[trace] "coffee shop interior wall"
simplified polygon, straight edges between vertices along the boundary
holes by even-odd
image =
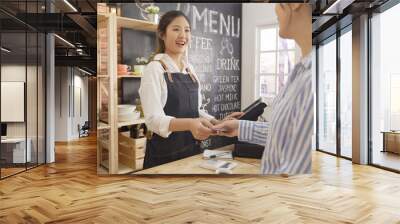
[[[249,3],[242,5],[243,24],[242,39],[242,75],[241,86],[242,90],[241,93],[242,109],[249,105],[260,96],[259,89],[259,79],[257,67],[259,67],[258,54],[257,49],[259,49],[260,42],[258,36],[253,34],[258,33],[258,30],[265,27],[278,27],[278,21],[276,16],[274,4],[267,4]],[[301,54],[300,48],[296,44],[295,61],[299,61]],[[271,110],[271,107],[267,107],[263,115],[267,120]],[[273,101],[266,99],[264,99],[269,106]]]
[[[56,126],[55,141],[68,141],[79,138],[78,125],[82,126],[88,120],[88,99],[88,86],[89,78],[83,73],[75,67],[61,67],[56,66],[55,71],[55,122]]]

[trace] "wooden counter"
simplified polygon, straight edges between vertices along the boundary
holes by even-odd
[[[398,154],[400,154],[400,132],[398,131],[388,131],[384,132],[380,132],[383,133],[383,151],[381,152],[390,152]]]
[[[205,161],[202,156],[202,154],[197,155],[193,156],[187,158],[168,163],[148,169],[142,170],[132,174],[215,174],[215,171],[210,170],[199,167],[201,166],[199,165]],[[226,160],[228,161],[232,161],[238,164],[236,167],[232,169],[232,174],[260,174],[260,159],[255,159],[235,157],[234,160]],[[220,148],[221,150],[225,150],[228,148]]]

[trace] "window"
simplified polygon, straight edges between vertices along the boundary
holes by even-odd
[[[399,98],[400,94],[400,73],[396,73],[398,74],[391,74],[390,77],[390,123],[390,130],[400,130],[400,102]]]
[[[340,143],[341,143],[340,152],[341,155],[350,158],[352,157],[352,33],[350,29],[349,31],[341,35],[340,40],[340,134],[341,138]]]
[[[319,118],[318,127],[318,147],[320,150],[336,154],[336,143],[337,145],[336,136],[337,131],[336,114],[336,96],[337,98],[336,84],[337,80],[336,79],[337,74],[336,69],[336,36],[335,39],[324,44],[321,44],[318,50],[319,63],[318,70],[318,120]]]
[[[45,131],[46,126],[45,123],[46,118],[45,113],[45,85],[46,35],[39,30],[23,25],[15,25],[15,18],[11,17],[4,12],[0,12],[0,17],[4,20],[10,21],[9,24],[3,23],[0,31],[0,44],[1,48],[0,67],[0,91],[3,95],[1,99],[9,93],[20,95],[15,99],[23,100],[18,108],[23,116],[11,117],[17,119],[7,119],[7,117],[2,117],[0,122],[4,130],[2,130],[2,137],[8,139],[0,145],[0,179],[5,178],[18,173],[45,163],[46,154],[45,143],[46,138]],[[18,1],[18,6],[22,10],[18,13],[22,18],[28,13],[37,14],[43,12],[40,6],[46,3],[43,1],[32,1],[29,3],[25,1]],[[7,104],[3,100],[0,104],[0,110],[1,114],[10,114],[9,108],[7,108]],[[3,4],[17,6],[10,1]]]
[[[277,24],[272,26],[262,27],[258,28],[258,38],[257,67],[256,71],[258,75],[258,91],[257,95],[261,97],[268,102],[272,101],[274,97],[278,94],[280,90],[284,85],[287,80],[289,75],[295,64],[295,56],[296,46],[294,40],[285,39],[279,38],[279,30]]]
[[[318,101],[317,106],[318,110],[317,119],[318,123],[317,132],[317,146],[319,150],[349,159],[352,157],[352,66],[352,24],[339,31],[340,35],[334,35],[323,41],[318,45],[317,59],[318,63],[318,89],[317,93]]]
[[[370,120],[371,122],[370,129],[372,144],[372,150],[371,154],[372,164],[400,171],[400,155],[398,150],[400,143],[400,102],[399,98],[400,94],[400,66],[398,54],[400,51],[400,45],[397,43],[400,38],[400,34],[396,28],[400,19],[400,3],[382,13],[376,14],[371,18],[372,43],[371,56],[371,65],[372,69],[370,83],[371,87],[370,110]]]

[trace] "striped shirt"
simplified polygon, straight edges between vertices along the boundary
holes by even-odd
[[[239,121],[239,141],[244,141],[265,146],[265,148],[261,162],[261,174],[300,174],[311,173],[311,159],[313,124],[314,109],[311,64],[311,53],[300,61],[294,68],[290,75],[286,84],[274,100],[272,104],[272,108],[271,119],[267,122]]]

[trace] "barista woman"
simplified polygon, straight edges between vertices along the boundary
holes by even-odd
[[[189,19],[180,11],[169,11],[163,15],[159,23],[157,31],[158,46],[157,53],[149,64],[145,68],[139,91],[146,122],[147,128],[154,133],[152,137],[147,143],[144,161],[144,168],[148,168],[170,162],[201,153],[199,145],[196,140],[203,140],[208,138],[212,134],[211,127],[218,122],[214,117],[201,110],[200,107],[202,101],[201,97],[199,80],[194,71],[192,66],[188,64],[186,53],[191,37],[191,29]],[[240,115],[240,113],[234,113],[227,117],[230,119]]]

